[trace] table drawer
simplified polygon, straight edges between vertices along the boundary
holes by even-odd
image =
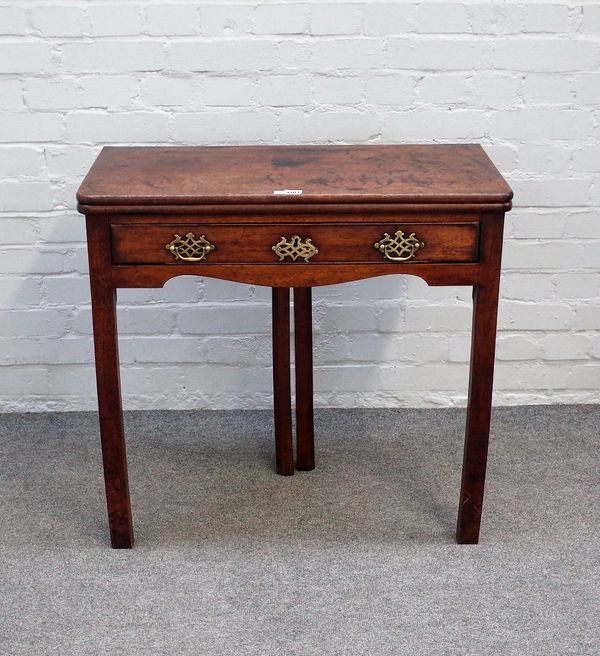
[[[327,263],[436,262],[474,262],[478,260],[479,222],[451,223],[421,223],[399,222],[348,224],[333,223],[305,224],[282,223],[265,225],[249,224],[214,224],[201,222],[181,224],[174,223],[156,224],[111,224],[112,257],[115,264],[230,264],[234,263],[261,264]]]

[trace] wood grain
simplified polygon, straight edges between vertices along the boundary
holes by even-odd
[[[508,203],[512,196],[512,191],[479,145],[430,144],[425,145],[302,146],[180,147],[104,147],[76,195],[79,203],[91,205],[163,204],[176,205],[215,203],[219,204],[284,203],[294,205],[308,203],[355,203],[380,202],[400,204],[413,203]],[[282,189],[302,189],[302,195],[286,196],[275,195],[274,191]]]

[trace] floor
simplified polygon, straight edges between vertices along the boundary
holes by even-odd
[[[600,651],[600,406],[496,408],[480,545],[455,545],[453,537],[458,495],[464,416],[463,410],[321,410],[316,413],[317,469],[287,478],[274,474],[271,414],[264,411],[132,412],[126,417],[136,541],[134,550],[109,549],[95,413],[0,414],[0,652],[1,656],[196,655],[460,655],[597,655]]]

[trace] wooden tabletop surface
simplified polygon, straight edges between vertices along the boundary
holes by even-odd
[[[80,205],[194,205],[240,203],[413,203],[424,204],[447,203],[510,203],[512,191],[481,147],[475,144],[455,145],[423,145],[291,146],[163,147],[104,147],[76,195]]]

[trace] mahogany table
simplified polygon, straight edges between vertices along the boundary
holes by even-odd
[[[489,437],[498,299],[504,215],[511,207],[512,192],[479,145],[370,145],[358,146],[156,147],[104,147],[77,193],[79,211],[86,215],[101,440],[111,543],[117,549],[134,545],[121,403],[115,289],[161,287],[172,277],[191,274],[273,287],[273,354],[276,466],[280,475],[294,473],[290,379],[290,288],[294,290],[295,355],[297,434],[296,468],[306,470],[314,468],[313,423],[311,287],[398,273],[419,276],[430,285],[467,285],[473,287],[473,325],[465,446],[456,538],[459,543],[478,543]]]

